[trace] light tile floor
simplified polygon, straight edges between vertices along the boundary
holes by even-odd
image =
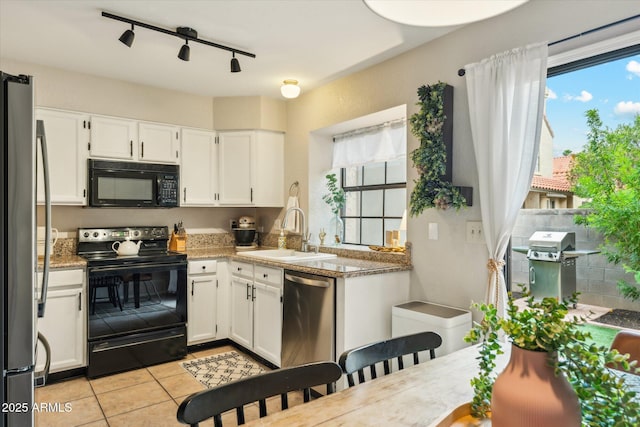
[[[49,403],[51,408],[60,408],[60,411],[43,411],[35,413],[36,427],[78,426],[89,427],[144,427],[185,426],[177,421],[176,414],[178,406],[186,396],[206,388],[179,365],[180,361],[174,361],[141,369],[90,380],[84,377],[67,380],[35,389],[35,399],[37,403]],[[184,360],[205,357],[236,349],[232,346],[224,346],[191,353]],[[257,403],[244,409],[247,420],[258,418]],[[224,426],[235,426],[235,411],[223,416]],[[268,402],[269,412],[279,407],[279,396]],[[289,401],[291,407],[303,401],[301,396],[290,396]],[[65,412],[66,403],[69,410]]]

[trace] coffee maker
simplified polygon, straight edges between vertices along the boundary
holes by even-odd
[[[238,219],[237,223],[232,226],[232,231],[233,231],[237,247],[246,248],[250,247],[257,246],[255,242],[256,236],[255,219],[250,216],[243,216]]]

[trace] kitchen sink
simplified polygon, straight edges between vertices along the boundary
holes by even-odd
[[[242,252],[241,255],[256,258],[284,262],[291,262],[310,261],[334,258],[338,255],[326,253],[304,252],[287,249],[271,249],[269,250],[262,250]]]

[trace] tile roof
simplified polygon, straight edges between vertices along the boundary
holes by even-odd
[[[553,177],[534,176],[532,180],[531,187],[533,189],[564,192],[571,192],[571,185],[567,176],[573,162],[573,156],[567,156],[557,157],[553,159]]]

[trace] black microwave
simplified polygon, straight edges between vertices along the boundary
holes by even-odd
[[[88,205],[92,207],[129,207],[160,208],[179,207],[179,165],[154,164],[88,159],[88,182],[89,194]]]

